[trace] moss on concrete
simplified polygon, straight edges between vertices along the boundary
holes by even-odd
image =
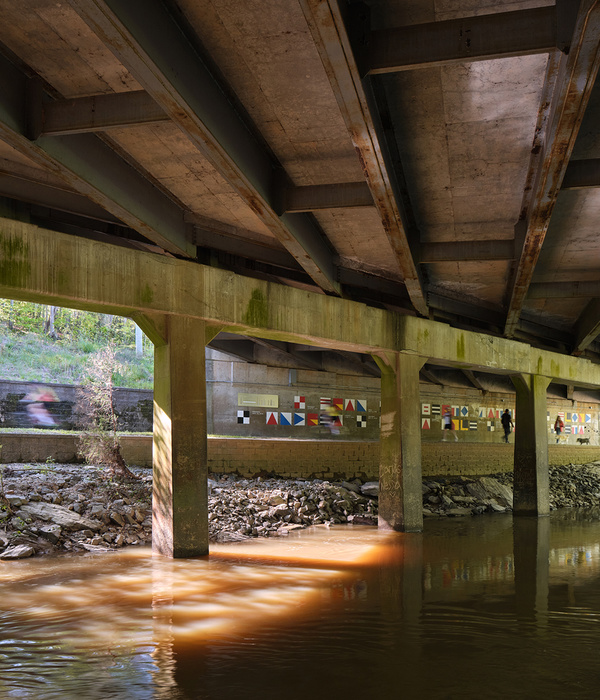
[[[253,289],[250,300],[243,318],[244,323],[252,327],[266,327],[268,324],[268,308],[267,301],[263,292],[259,289]]]
[[[8,236],[0,233],[0,277],[6,284],[20,286],[24,286],[28,281],[31,275],[31,265],[28,258],[29,246],[19,238]]]

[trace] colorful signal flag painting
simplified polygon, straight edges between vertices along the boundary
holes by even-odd
[[[305,414],[303,413],[294,413],[293,420],[294,427],[295,426],[305,426],[306,424],[305,418]]]
[[[430,429],[431,426],[429,418],[422,418],[422,429]]]
[[[306,408],[305,401],[305,396],[295,396],[294,399],[294,409],[298,410],[300,409],[304,409]]]
[[[431,404],[431,414],[434,415],[440,415],[441,406],[438,404]]]
[[[319,415],[316,413],[307,413],[306,416],[307,425],[310,426],[318,426],[319,424]]]
[[[422,404],[422,415],[428,416],[431,415],[431,405],[429,404]]]
[[[331,398],[324,397],[320,397],[320,406],[321,410],[324,410],[332,405],[331,400]]]
[[[278,412],[274,412],[268,411],[266,414],[266,424],[269,425],[278,425]]]
[[[356,417],[357,423],[357,427],[362,428],[366,428],[367,426],[367,417],[363,415],[357,415]]]
[[[344,409],[344,405],[343,399],[339,398],[334,398],[332,402],[332,404],[333,408],[339,411],[343,411]]]
[[[250,422],[250,411],[248,410],[238,410],[237,413],[237,423],[240,424],[249,424]]]
[[[347,399],[345,402],[344,410],[347,411],[355,411],[356,409],[355,400],[353,399]]]
[[[283,426],[291,426],[292,424],[292,414],[289,412],[281,412],[280,415],[280,422],[279,424]]]
[[[367,400],[363,399],[356,399],[356,411],[359,412],[367,412]]]

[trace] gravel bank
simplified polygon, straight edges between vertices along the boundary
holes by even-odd
[[[148,469],[132,469],[139,479],[123,483],[109,478],[106,473],[95,468],[70,465],[35,465],[13,464],[0,466],[0,558],[7,559],[71,551],[107,551],[128,545],[150,544],[151,540],[151,504],[152,474]],[[357,481],[333,483],[316,480],[252,479],[213,475],[209,482],[209,535],[211,541],[220,542],[256,537],[286,536],[291,530],[313,526],[348,523],[377,525],[378,483]],[[464,517],[512,510],[512,473],[477,478],[459,477],[423,480],[423,511],[425,517]],[[600,462],[582,466],[568,465],[550,468],[550,508],[600,506]]]

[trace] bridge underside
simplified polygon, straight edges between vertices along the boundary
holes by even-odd
[[[382,526],[418,530],[422,519],[414,497],[421,461],[415,415],[419,381],[439,381],[438,368],[455,371],[476,387],[488,375],[512,378],[521,422],[515,467],[517,511],[543,513],[547,510],[544,444],[539,432],[547,382],[563,383],[569,391],[600,386],[600,239],[597,234],[600,211],[600,0],[458,0],[452,3],[435,0],[247,0],[243,3],[203,0],[5,0],[0,7],[0,289],[2,295],[132,316],[156,343],[155,469],[157,550],[177,556],[206,551],[205,505],[203,416],[203,357],[206,343],[247,360],[321,369],[341,363],[348,372],[382,377]]]

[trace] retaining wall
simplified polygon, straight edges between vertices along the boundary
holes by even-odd
[[[378,480],[379,443],[375,441],[326,441],[208,437],[209,471],[215,473],[235,473],[249,478],[261,473],[293,478],[351,479],[356,477],[367,480]],[[422,470],[424,476],[461,475],[480,475],[513,470],[513,445],[497,444],[452,443],[423,443],[422,448]],[[25,462],[43,463],[51,459],[59,463],[77,462],[77,436],[54,433],[42,434],[6,434],[0,436],[2,444],[0,461],[4,463]],[[600,459],[600,446],[549,444],[549,465],[583,464]],[[122,436],[122,454],[129,465],[151,466],[152,440],[151,436]]]

